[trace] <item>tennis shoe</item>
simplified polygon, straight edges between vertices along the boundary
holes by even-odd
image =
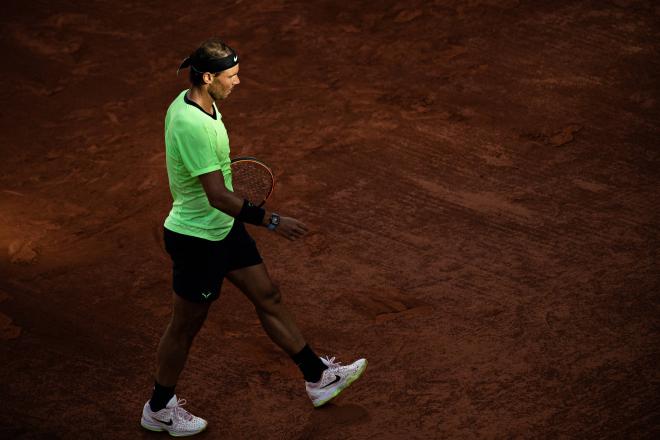
[[[343,366],[339,362],[335,362],[335,357],[329,358],[327,357],[320,360],[329,368],[323,371],[321,379],[316,383],[306,382],[306,390],[315,407],[319,407],[325,404],[340,394],[345,389],[361,376],[366,369],[367,363],[367,359],[360,359],[349,365]]]
[[[203,431],[207,426],[207,421],[191,414],[182,407],[186,404],[186,399],[178,399],[175,394],[170,400],[166,407],[156,412],[152,411],[148,401],[144,406],[141,421],[141,426],[146,429],[152,431],[167,431],[172,437],[182,437],[194,435]]]

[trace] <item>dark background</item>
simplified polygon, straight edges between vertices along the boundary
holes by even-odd
[[[2,2],[0,134],[0,437],[10,439],[108,439],[157,438],[139,427],[140,410],[150,394],[155,349],[170,313],[170,266],[159,235],[171,202],[164,165],[163,120],[168,103],[186,86],[186,76],[175,77],[176,66],[204,39],[217,34],[241,53],[241,84],[220,107],[235,155],[252,154],[273,165],[278,178],[270,207],[308,222],[313,232],[303,241],[290,243],[261,230],[252,230],[272,273],[315,351],[349,362],[364,355],[370,362],[366,375],[332,404],[314,411],[295,365],[266,338],[248,301],[228,283],[196,342],[177,390],[192,412],[209,420],[208,439],[659,438],[659,265],[660,159],[659,76],[660,6],[654,1],[396,1],[72,2],[58,1]]]

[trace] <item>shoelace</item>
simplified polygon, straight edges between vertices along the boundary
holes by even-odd
[[[188,421],[192,420],[193,416],[186,410],[182,408],[187,402],[186,399],[178,399],[177,403],[176,405],[172,407],[174,417],[181,419],[181,418],[184,419]]]
[[[341,363],[339,362],[333,362],[335,361],[335,357],[330,358],[329,356],[325,356],[326,365],[330,368],[336,368],[341,366]]]

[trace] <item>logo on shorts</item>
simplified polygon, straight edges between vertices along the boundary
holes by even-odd
[[[208,299],[212,294],[209,290],[208,292],[202,292],[202,297],[203,295],[204,299]]]

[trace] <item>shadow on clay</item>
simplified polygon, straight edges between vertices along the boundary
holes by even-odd
[[[308,432],[320,433],[328,431],[334,431],[338,428],[366,422],[371,418],[368,412],[364,407],[355,404],[339,405],[332,403],[328,403],[322,407],[315,409],[312,413],[307,428]]]

